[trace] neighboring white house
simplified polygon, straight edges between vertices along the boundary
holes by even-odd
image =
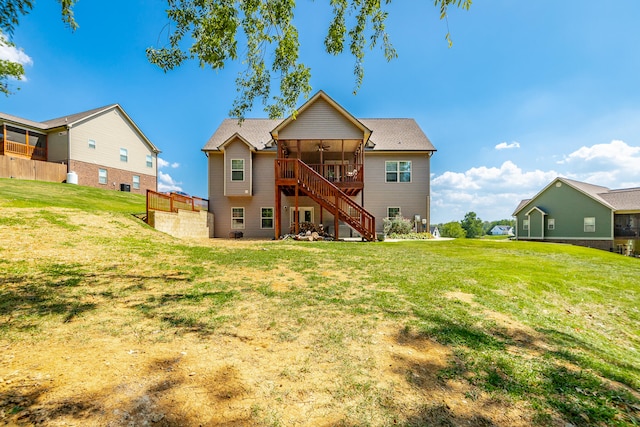
[[[495,225],[489,232],[489,234],[494,235],[504,235],[513,236],[514,232],[513,227],[505,225]]]
[[[433,237],[434,238],[440,238],[441,236],[439,230],[437,226],[433,226],[431,227],[430,228],[430,233]]]
[[[102,188],[145,193],[147,189],[157,190],[157,157],[159,152],[118,103],[107,106],[42,122],[36,122],[0,112],[0,155],[32,160],[67,164],[67,171],[77,178],[77,184]]]

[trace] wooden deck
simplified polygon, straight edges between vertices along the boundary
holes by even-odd
[[[276,235],[280,235],[281,227],[281,219],[280,207],[281,194],[296,197],[296,207],[298,195],[305,195],[311,198],[334,215],[336,238],[338,238],[339,220],[358,231],[367,241],[376,241],[375,224],[375,217],[351,199],[349,194],[341,189],[337,184],[342,182],[344,187],[351,191],[362,191],[362,182],[358,181],[358,177],[362,176],[363,168],[354,168],[351,176],[344,174],[339,175],[345,178],[341,181],[331,181],[324,176],[325,169],[318,170],[318,165],[308,165],[298,159],[275,159],[276,193]]]
[[[34,160],[47,161],[47,152],[46,148],[21,143],[8,140],[0,141],[0,155],[12,156]]]

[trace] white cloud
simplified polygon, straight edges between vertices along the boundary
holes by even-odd
[[[8,44],[5,35],[0,32],[0,59],[22,64],[23,65],[32,65],[33,61],[23,50],[16,47]]]
[[[569,170],[572,177],[592,183],[605,186],[618,188],[640,186],[640,146],[632,146],[620,140],[613,140],[607,144],[596,144],[589,147],[584,146],[566,156],[561,160],[556,162]]]
[[[175,169],[179,167],[180,165],[178,162],[170,163],[167,161],[159,157],[158,158],[158,168],[161,169],[169,167]]]
[[[500,143],[495,146],[495,149],[498,150],[511,149],[516,148],[520,148],[520,143],[516,141],[513,141],[513,142],[509,144],[505,142]]]
[[[460,190],[506,189],[517,188],[536,187],[544,183],[547,183],[559,174],[555,171],[545,171],[537,170],[525,172],[519,167],[511,161],[506,161],[499,167],[475,167],[460,173],[448,171],[439,176],[436,176],[432,181],[432,185],[436,188],[440,188]]]
[[[640,187],[640,147],[631,145],[619,140],[614,140],[607,144],[596,144],[588,147],[584,146],[567,155],[561,155],[562,160],[555,163],[559,170],[524,170],[512,161],[506,161],[498,167],[478,166],[462,172],[448,171],[432,177],[432,222],[444,222],[461,220],[467,212],[474,211],[482,220],[496,220],[510,217],[520,200],[532,197],[559,175],[581,181],[613,188]]]
[[[183,184],[175,181],[173,177],[169,174],[162,171],[162,170],[167,168],[176,169],[180,166],[178,162],[171,163],[159,157],[158,158],[158,192],[184,191],[180,185]]]
[[[158,192],[182,191],[181,183],[175,181],[170,175],[165,173],[161,171],[158,171]]]
[[[432,222],[445,222],[461,220],[467,212],[473,211],[483,220],[495,220],[509,218],[521,199],[531,197],[560,174],[555,171],[544,171],[537,169],[533,171],[524,171],[511,161],[506,161],[499,167],[473,167],[464,172],[456,172],[448,171],[432,179]]]

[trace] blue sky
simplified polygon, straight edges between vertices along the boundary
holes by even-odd
[[[439,151],[432,158],[432,223],[460,220],[471,210],[484,220],[508,219],[520,200],[534,195],[557,175],[615,188],[640,187],[640,25],[640,1],[550,0],[507,0],[475,1],[469,11],[451,10],[447,23],[440,21],[431,1],[391,3],[387,28],[400,57],[387,64],[379,49],[367,53],[363,86],[354,97],[353,61],[349,55],[329,56],[323,52],[324,33],[329,19],[328,1],[299,0],[296,18],[301,36],[301,57],[312,70],[312,91],[323,90],[358,118],[414,117]],[[201,148],[227,114],[236,93],[234,83],[242,65],[234,62],[219,72],[200,67],[194,61],[166,74],[146,61],[145,48],[160,45],[166,40],[164,2],[128,0],[97,1],[79,0],[74,13],[80,27],[74,34],[62,24],[57,1],[41,0],[15,31],[13,40],[22,52],[1,51],[0,57],[20,58],[25,63],[26,81],[13,83],[16,94],[0,98],[0,111],[41,121],[118,102],[161,151],[160,189],[176,189],[207,197],[207,164]],[[449,29],[454,46],[449,49],[444,37]],[[264,117],[259,104],[249,117]]]

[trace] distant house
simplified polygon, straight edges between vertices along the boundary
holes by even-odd
[[[513,227],[505,225],[495,225],[489,232],[489,234],[494,235],[502,235],[513,236],[514,234]]]
[[[436,150],[414,119],[404,118],[361,119],[355,117],[321,90],[299,108],[296,115],[283,120],[247,119],[240,123],[235,119],[224,120],[202,149],[208,158],[209,182],[209,209],[215,216],[215,237],[225,237],[239,230],[246,237],[278,237],[298,230],[301,222],[319,224],[336,237],[362,237],[368,240],[376,240],[376,234],[383,231],[383,219],[401,214],[411,219],[419,216],[429,223],[430,197],[430,158]]]
[[[440,238],[441,236],[439,230],[437,226],[433,226],[431,227],[430,228],[430,233],[433,237],[434,238]]]
[[[144,193],[148,189],[157,190],[157,156],[159,151],[118,104],[103,107],[42,122],[36,122],[0,112],[0,156],[9,156],[15,158],[66,164],[67,172],[81,185]]]
[[[516,217],[516,238],[520,240],[534,240],[567,243],[621,252],[626,254],[637,253],[640,248],[640,188],[610,190],[605,187],[563,178],[557,178],[531,199],[522,200],[512,215]]]

